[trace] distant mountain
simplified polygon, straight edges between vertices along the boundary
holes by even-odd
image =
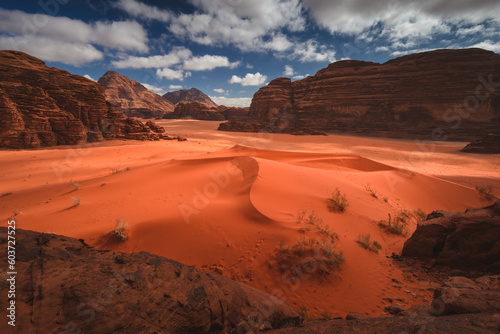
[[[192,89],[173,91],[175,92],[170,92],[163,95],[163,98],[169,101],[174,105],[182,101],[189,102],[200,102],[205,104],[209,107],[217,107],[217,104],[212,101],[208,96],[201,91],[195,88],[190,88]]]
[[[114,71],[107,71],[97,82],[104,87],[107,100],[112,103],[119,105],[127,116],[146,118],[161,118],[167,113],[173,112],[175,108],[173,104],[163,98],[159,95],[150,91],[140,83],[129,78]]]

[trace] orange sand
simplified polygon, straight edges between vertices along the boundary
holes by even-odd
[[[33,151],[0,151],[0,194],[13,193],[0,198],[0,216],[3,227],[15,210],[18,228],[55,233],[85,239],[86,243],[127,252],[147,251],[207,270],[214,270],[226,276],[280,296],[297,310],[303,303],[315,317],[325,310],[335,316],[344,316],[349,310],[378,316],[387,302],[382,297],[403,298],[410,304],[428,304],[432,297],[428,285],[405,280],[402,270],[386,257],[401,252],[405,237],[385,234],[376,223],[401,210],[459,210],[489,204],[472,188],[476,184],[493,184],[497,194],[500,189],[500,155],[472,155],[458,152],[464,143],[423,144],[408,141],[339,136],[313,136],[267,135],[216,132],[217,122],[187,121],[162,121],[168,133],[185,135],[190,141],[134,142],[116,141],[76,147],[62,147]],[[320,279],[305,273],[290,280],[279,272],[273,257],[280,241],[292,242],[303,236],[295,219],[299,210],[313,211],[341,237],[336,248],[344,252],[346,263],[338,274]],[[118,216],[129,223],[127,242],[107,244],[100,238],[113,229]],[[345,194],[350,204],[345,213],[332,213],[327,210],[327,197],[337,187]],[[368,233],[383,246],[379,255],[364,249],[355,241],[358,235]],[[368,185],[378,192],[379,198],[375,198],[364,188]],[[402,289],[395,287],[392,278],[404,282]],[[71,197],[80,197],[80,206],[74,207]],[[81,186],[74,191],[71,180]],[[410,234],[416,224],[409,224]]]

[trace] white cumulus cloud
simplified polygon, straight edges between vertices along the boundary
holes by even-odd
[[[84,77],[95,82],[97,82],[97,80],[96,80],[88,74],[86,74],[82,77]]]
[[[219,88],[215,89],[212,90],[218,93],[221,93],[222,94],[227,92],[223,89]]]
[[[248,73],[242,78],[235,75],[233,75],[229,81],[230,84],[238,83],[242,85],[243,86],[257,86],[261,85],[265,83],[267,79],[267,76],[263,75],[259,72],[258,72],[254,74]]]
[[[160,87],[145,83],[141,83],[143,86],[152,92],[153,92],[160,95],[164,95],[166,92],[164,88]]]

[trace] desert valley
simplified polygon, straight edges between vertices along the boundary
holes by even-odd
[[[198,88],[181,89],[160,94],[112,67],[96,81],[55,67],[24,51],[0,50],[0,245],[2,249],[0,333],[497,333],[500,329],[500,54],[479,48],[454,48],[411,53],[382,63],[348,59],[335,61],[311,75],[295,80],[285,77],[271,79],[254,93],[249,107],[219,104]]]

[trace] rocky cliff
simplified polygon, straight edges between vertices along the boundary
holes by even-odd
[[[471,153],[494,154],[500,154],[500,134],[488,134],[482,138],[470,143],[461,150],[462,152]]]
[[[209,107],[217,107],[217,104],[212,101],[208,96],[201,91],[195,88],[187,89],[167,93],[162,97],[175,105],[180,102],[184,101],[185,102],[199,102],[203,103]]]
[[[174,112],[165,114],[163,118],[168,119],[187,119],[207,120],[224,121],[225,119],[224,114],[219,111],[217,107],[211,107],[203,103],[194,101],[190,102],[183,101],[176,104]]]
[[[66,71],[46,66],[44,62],[36,58],[21,52],[13,51],[0,51],[0,147],[19,148],[36,148],[57,145],[69,145],[115,138],[152,139],[159,139],[164,135],[156,133],[139,121],[127,118],[123,113],[120,108],[107,102],[105,97],[104,90],[99,84],[80,76],[73,75]]]
[[[174,105],[159,95],[150,91],[140,83],[129,78],[114,71],[107,71],[97,82],[104,87],[107,100],[121,107],[121,108],[127,116],[146,118],[161,118],[167,113],[173,112]]]
[[[500,55],[480,49],[465,49],[461,50],[439,50],[400,57],[382,64],[351,60],[338,61],[319,71],[313,76],[294,82],[287,78],[275,79],[255,93],[250,109],[250,116],[261,123],[261,127],[276,131],[291,132],[299,130],[312,130],[328,132],[350,132],[409,137],[421,136],[428,139],[441,140],[451,137],[465,139],[482,135],[485,130],[494,133],[500,133]],[[242,124],[225,127],[229,130],[245,131]],[[276,121],[285,124],[276,126]]]

